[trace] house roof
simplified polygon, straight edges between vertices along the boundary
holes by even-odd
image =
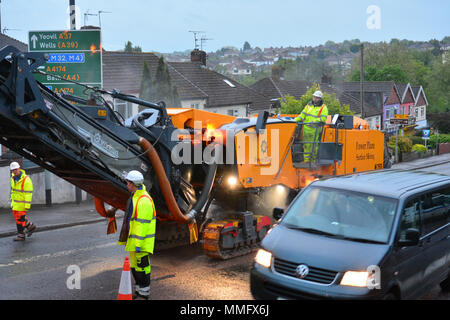
[[[335,93],[338,100],[343,104],[349,105],[351,111],[356,114],[361,114],[361,105],[359,97],[352,96],[352,95],[345,92],[338,87],[334,87],[326,84],[320,84],[321,90],[326,93],[331,94]],[[364,101],[363,108],[365,117],[369,117],[381,114],[382,112],[382,108],[378,108],[374,105],[368,102],[369,101]]]
[[[400,94],[401,100],[402,103],[409,102],[415,102],[414,94],[412,89],[409,83],[405,84],[396,84],[397,87]],[[412,101],[408,101],[408,97],[410,100]]]
[[[425,93],[422,86],[411,86],[412,91],[413,91],[415,102],[415,107],[419,101],[420,97],[421,96],[422,96],[426,104],[427,105],[428,105],[428,101],[426,97]]]
[[[24,52],[27,52],[28,50],[28,45],[20,41],[10,37],[2,33],[1,34],[1,29],[0,32],[0,49],[6,46],[11,45]]]
[[[216,107],[249,104],[254,108],[263,108],[270,105],[269,100],[257,92],[223,75],[205,68],[201,63],[195,62],[167,62],[170,75],[172,82],[177,88],[181,100],[196,99],[207,99],[207,107]],[[113,52],[103,52],[103,69],[104,87],[108,90],[115,88],[128,93],[138,94],[140,90],[140,84],[142,77],[144,61],[146,62],[153,76],[156,72],[158,57],[152,53],[135,53]]]
[[[294,98],[298,99],[305,94],[308,89],[313,85],[313,82],[302,80],[281,80],[275,77],[270,77],[259,80],[249,87],[260,93],[272,99],[279,98],[283,99],[287,95],[293,96]]]
[[[104,51],[102,54],[103,74],[103,87],[107,90],[117,89],[124,93],[133,94],[138,94],[140,90],[140,82],[142,77],[144,62],[146,62],[150,69],[151,74],[155,74],[158,57],[152,53],[143,53],[139,54],[133,53]]]
[[[379,92],[383,93],[384,100],[383,103],[388,100],[394,87],[394,92],[396,92],[401,101],[401,96],[398,89],[396,85],[393,81],[364,81],[363,86],[364,84],[364,92]],[[360,93],[360,81],[355,82],[344,82],[338,86],[345,92],[355,92]]]
[[[271,99],[282,98],[287,95],[293,96],[297,100],[307,92],[314,84],[313,82],[304,80],[282,80],[272,77],[268,77],[257,82],[250,87]],[[346,93],[342,89],[325,84],[320,84],[321,90],[329,94],[336,94],[336,98],[343,104],[349,105],[351,111],[357,114],[361,112],[360,100],[358,98]],[[382,110],[365,101],[364,106],[365,116],[371,116],[381,114]]]

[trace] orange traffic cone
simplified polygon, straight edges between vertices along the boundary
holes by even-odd
[[[117,300],[132,300],[132,291],[131,280],[130,265],[128,257],[126,257],[124,263],[123,269],[120,282],[119,290]]]

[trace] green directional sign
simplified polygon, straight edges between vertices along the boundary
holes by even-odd
[[[76,85],[70,81],[74,81],[91,86],[98,87],[102,87],[102,63],[101,34],[100,30],[66,30],[62,31],[29,31],[29,52],[43,52],[48,54],[49,58],[45,64],[38,69],[46,73],[46,75],[36,73],[35,78],[53,91],[59,93],[63,91],[83,98],[87,98],[84,92],[84,88]]]

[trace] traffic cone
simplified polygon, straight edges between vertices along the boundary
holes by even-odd
[[[132,291],[131,280],[130,265],[128,257],[126,257],[124,263],[123,270],[121,276],[120,284],[119,289],[117,300],[132,300]]]

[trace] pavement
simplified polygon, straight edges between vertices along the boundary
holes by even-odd
[[[430,167],[437,165],[446,163],[450,162],[450,153],[449,153],[444,154],[430,157],[422,158],[412,161],[406,162],[401,162],[393,165],[392,168],[399,169],[418,169]]]
[[[86,224],[99,223],[103,222],[105,225],[105,233],[108,219],[101,217],[97,212],[93,200],[88,200],[78,204],[74,203],[54,204],[52,206],[38,205],[33,205],[27,214],[29,220],[36,224],[37,228],[35,232],[44,231]],[[419,159],[409,162],[404,162],[393,165],[393,168],[410,170],[424,168],[450,162],[450,153],[441,155]],[[17,233],[15,222],[11,210],[6,208],[0,208],[0,238],[12,236]],[[123,211],[118,211],[116,215],[118,228],[120,228],[121,222],[123,215]]]
[[[101,216],[97,213],[93,200],[82,201],[80,204],[73,203],[53,204],[51,206],[41,205],[32,205],[31,209],[27,212],[27,218],[37,226],[35,233],[42,231],[46,231],[56,229],[69,227],[79,225],[104,222],[105,224],[105,234],[108,219]],[[16,235],[17,231],[15,222],[11,209],[0,208],[0,238]],[[121,217],[123,217],[123,211],[117,211],[116,216],[118,228],[120,228],[121,222]]]

